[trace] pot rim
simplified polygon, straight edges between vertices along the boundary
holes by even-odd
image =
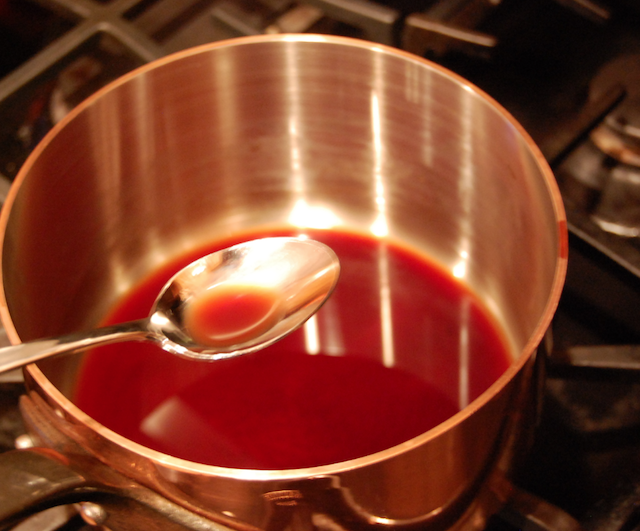
[[[52,128],[27,158],[14,181],[0,214],[0,236],[5,234],[14,201],[35,160],[63,127],[103,95],[143,73],[184,58],[219,48],[253,45],[259,43],[310,42],[354,47],[397,56],[421,64],[425,64],[475,93],[492,106],[522,137],[541,170],[557,222],[557,251],[554,277],[544,310],[529,340],[504,373],[484,392],[456,414],[433,428],[407,441],[392,447],[363,457],[331,464],[305,468],[276,470],[244,469],[202,464],[171,456],[136,443],[103,426],[77,407],[52,384],[35,364],[25,367],[24,371],[66,415],[83,425],[88,426],[109,442],[163,467],[186,473],[258,481],[266,481],[332,475],[380,463],[422,445],[448,431],[481,409],[519,373],[539,346],[550,325],[558,304],[565,280],[568,257],[568,237],[566,216],[560,192],[552,171],[537,145],[519,122],[491,96],[461,76],[437,64],[408,52],[385,45],[348,37],[308,34],[281,34],[241,37],[208,43],[171,54],[146,64],[118,78],[96,92],[69,112],[67,116]],[[7,303],[0,265],[0,317],[11,343],[16,344],[22,342],[12,322]],[[4,237],[0,241],[0,258],[4,248]]]

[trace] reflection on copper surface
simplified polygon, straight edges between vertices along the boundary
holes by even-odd
[[[470,302],[467,297],[462,300],[462,307],[460,308],[459,331],[458,372],[458,403],[460,410],[468,405],[470,401],[469,392],[470,370],[469,363],[470,363],[469,346],[469,330]]]
[[[318,354],[321,350],[321,346],[318,325],[317,315],[313,315],[303,325],[305,353],[312,355]]]
[[[380,303],[381,338],[382,358],[382,363],[387,367],[394,367],[395,361],[393,324],[392,301],[392,292],[390,284],[389,271],[389,261],[386,245],[382,244],[378,247],[379,294]]]
[[[299,199],[294,205],[288,217],[288,223],[294,226],[304,228],[327,229],[339,226],[343,224],[337,214],[330,208],[321,205],[315,206],[310,205],[303,199]]]

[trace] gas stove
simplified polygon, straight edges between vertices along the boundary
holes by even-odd
[[[473,82],[508,109],[532,136],[553,168],[565,201],[570,233],[570,257],[566,285],[553,326],[544,403],[534,448],[515,480],[539,509],[558,510],[557,529],[576,526],[595,531],[631,531],[640,526],[640,333],[640,6],[633,0],[363,0],[15,0],[0,0],[0,198],[5,194],[22,163],[44,134],[78,103],[105,84],[147,62],[188,47],[243,35],[294,32],[339,34],[387,44],[433,60]],[[16,404],[23,387],[19,372],[0,378],[0,450],[10,450],[24,432]],[[550,529],[548,521],[506,512],[491,524],[497,527]],[[59,520],[39,521],[33,529],[60,529],[70,525],[68,514]]]

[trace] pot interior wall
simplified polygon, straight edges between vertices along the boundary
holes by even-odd
[[[353,41],[329,42],[311,38],[305,41],[232,42],[175,56],[124,78],[84,104],[45,140],[22,170],[7,219],[2,261],[5,298],[16,331],[23,340],[66,332],[97,323],[114,301],[157,265],[179,253],[220,237],[268,226],[346,227],[359,232],[381,234],[420,250],[454,272],[478,293],[506,330],[515,355],[523,349],[545,311],[556,275],[558,244],[557,212],[538,158],[519,128],[492,102],[459,79],[419,59]],[[42,364],[46,375],[58,386],[74,379],[71,359]]]

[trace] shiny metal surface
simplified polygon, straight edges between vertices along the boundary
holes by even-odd
[[[144,340],[154,342],[167,352],[186,358],[209,361],[229,358],[257,351],[276,342],[303,324],[321,307],[332,292],[338,280],[340,271],[339,260],[333,251],[322,243],[298,238],[266,238],[247,242],[210,254],[195,261],[174,275],[159,295],[148,318],[69,334],[53,338],[35,340],[0,348],[0,373],[63,354],[76,353],[100,345],[125,341]],[[221,286],[236,286],[236,296],[258,288],[269,289],[274,296],[275,303],[270,314],[263,316],[263,321],[272,315],[272,319],[265,322],[266,328],[253,325],[242,333],[228,334],[230,338],[213,342],[199,343],[187,326],[185,317],[191,305],[212,288],[220,289]]]
[[[471,497],[491,469],[508,470],[523,442],[535,396],[535,351],[552,318],[562,287],[567,259],[566,223],[558,189],[542,155],[521,127],[498,104],[457,76],[412,55],[362,41],[311,35],[284,35],[233,40],[184,52],[161,60],[122,78],[74,110],[39,146],[23,168],[0,219],[4,237],[2,252],[3,294],[2,316],[13,341],[63,333],[96,323],[117,298],[159,263],[214,238],[272,227],[345,228],[402,243],[432,257],[475,290],[506,331],[515,356],[511,368],[480,397],[442,425],[399,446],[353,461],[303,470],[270,471],[225,469],[178,460],[132,443],[92,421],[64,396],[72,392],[76,367],[71,362],[50,362],[26,369],[26,382],[51,410],[51,422],[102,461],[181,504],[227,515],[238,522],[264,527],[289,506],[289,527],[305,527],[315,513],[343,526],[447,528],[468,509]],[[42,444],[57,445],[41,433]]]

